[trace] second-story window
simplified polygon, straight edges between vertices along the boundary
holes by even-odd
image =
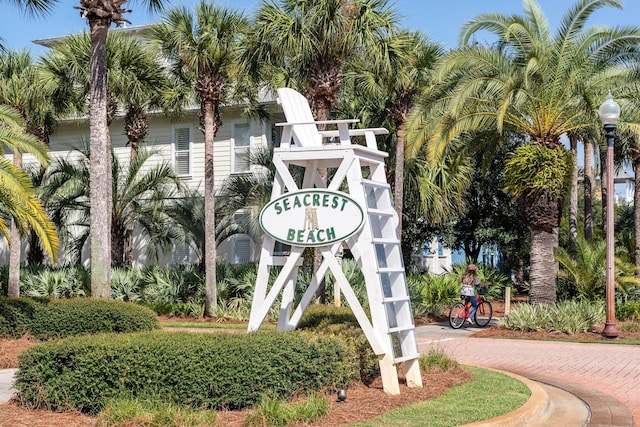
[[[232,143],[233,157],[232,161],[233,163],[233,173],[246,173],[250,171],[250,163],[249,159],[250,153],[250,142],[251,140],[250,123],[235,123],[233,126]]]
[[[183,177],[190,177],[192,173],[191,168],[191,154],[192,148],[191,127],[187,126],[175,126],[173,129],[173,139],[172,143],[173,147],[173,153],[174,167],[177,175]]]

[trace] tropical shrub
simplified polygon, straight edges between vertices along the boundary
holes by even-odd
[[[508,317],[500,320],[500,325],[510,329],[526,331],[538,331],[545,330],[570,334],[589,331],[596,325],[605,322],[604,304],[593,304],[586,301],[561,301],[551,307],[542,305],[520,304],[513,308]]]
[[[574,301],[559,301],[555,306],[551,308],[551,315],[550,330],[552,331],[570,334],[589,331],[593,330],[594,326],[604,322],[605,316],[604,304],[593,304],[589,302],[572,300]]]
[[[111,299],[125,301],[135,302],[140,301],[142,297],[141,292],[141,272],[137,269],[128,269],[116,268],[112,270],[111,277]]]
[[[351,352],[341,341],[334,338],[298,332],[270,332],[239,335],[235,334],[145,332],[134,334],[107,334],[69,338],[33,347],[20,356],[20,370],[17,375],[15,384],[22,405],[29,408],[45,407],[52,410],[74,409],[89,414],[97,414],[111,398],[125,395],[133,398],[155,395],[163,396],[166,401],[196,409],[240,409],[256,405],[266,394],[281,399],[288,399],[297,393],[306,394],[337,384],[348,384],[358,376],[351,357],[344,357]]]
[[[415,289],[409,293],[418,295],[419,304],[413,304],[418,311],[420,306],[427,306],[431,305],[444,306],[448,306],[453,302],[459,299],[460,291],[460,277],[452,273],[448,273],[443,275],[428,275],[410,274],[407,279],[409,289]]]
[[[600,241],[590,242],[580,235],[576,241],[576,249],[574,254],[562,247],[556,248],[555,258],[561,266],[557,274],[565,294],[569,296],[575,295],[579,299],[590,301],[602,301],[605,295],[606,271],[606,241]],[[626,262],[621,258],[615,257],[615,285],[618,292],[627,295],[632,287],[640,285],[640,281],[634,277],[635,273],[635,265]]]
[[[82,297],[89,294],[86,284],[76,272],[76,268],[63,268],[59,269],[42,269],[38,271],[32,270],[30,274],[21,275],[21,295],[35,297],[64,298]]]
[[[508,317],[504,318],[499,321],[499,324],[509,329],[524,331],[540,331],[548,329],[551,321],[551,316],[549,311],[545,306],[539,305],[523,304],[519,304],[512,308]]]
[[[622,321],[631,320],[640,321],[640,301],[629,301],[621,304],[616,304],[616,318]]]

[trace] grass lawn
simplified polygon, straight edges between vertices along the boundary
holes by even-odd
[[[455,386],[437,398],[394,410],[380,417],[366,422],[351,424],[350,427],[384,427],[388,426],[405,427],[437,427],[456,426],[492,418],[512,411],[523,405],[529,399],[530,391],[525,384],[509,376],[489,370],[473,367],[466,367],[474,376],[473,381]]]
[[[211,329],[247,329],[247,323],[231,323],[199,322],[189,322],[167,321],[161,321],[160,324],[161,327],[188,328]],[[276,325],[262,324],[259,329],[267,329],[274,330],[276,329]]]

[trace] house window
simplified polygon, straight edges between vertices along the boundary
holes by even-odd
[[[246,263],[251,261],[251,238],[247,235],[237,235],[233,237],[232,260],[232,264],[237,264]]]
[[[191,263],[191,253],[192,251],[190,245],[174,243],[172,254],[172,264],[177,265],[187,264]]]
[[[183,177],[189,177],[191,174],[191,154],[192,148],[191,127],[173,127],[173,139],[172,143],[173,147],[173,153],[174,167],[177,175]]]
[[[250,161],[249,157],[250,153],[250,144],[251,136],[249,123],[237,123],[233,125],[232,145],[233,153],[233,173],[246,173],[250,171]]]

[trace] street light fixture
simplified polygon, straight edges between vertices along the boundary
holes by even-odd
[[[620,115],[620,107],[614,100],[610,92],[609,92],[604,103],[600,107],[599,114],[606,133],[607,143],[607,160],[606,169],[607,173],[606,232],[606,316],[605,327],[603,331],[603,335],[608,338],[617,338],[618,332],[615,321],[615,293],[614,270],[614,183],[613,152],[615,132]]]

